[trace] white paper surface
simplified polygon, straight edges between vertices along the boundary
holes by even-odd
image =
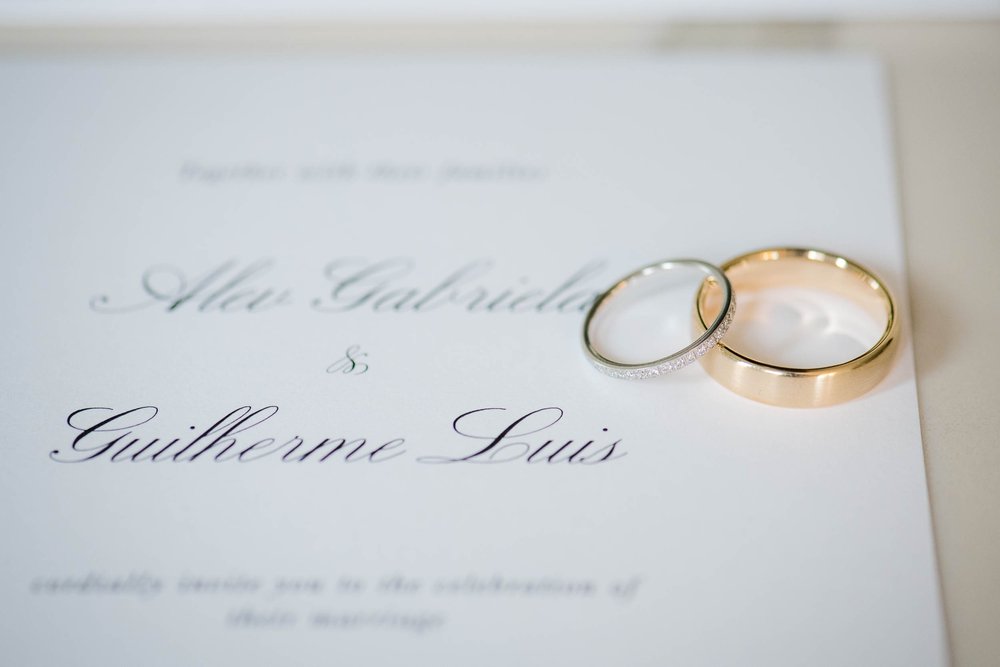
[[[647,261],[688,255],[716,262],[770,244],[834,249],[876,270],[906,305],[904,267],[882,82],[877,64],[853,57],[697,57],[651,60],[306,58],[10,60],[0,64],[0,215],[5,301],[2,335],[4,426],[0,648],[9,664],[323,664],[938,665],[946,663],[910,351],[904,348],[889,378],[864,399],[822,410],[783,410],[744,400],[714,383],[699,367],[646,383],[608,379],[590,368],[580,349],[581,307],[613,279]],[[86,431],[108,417],[113,431]],[[177,439],[155,462],[143,459]],[[223,432],[252,410],[257,416]]]

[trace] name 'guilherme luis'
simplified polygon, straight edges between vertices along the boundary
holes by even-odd
[[[260,437],[259,428],[278,413],[279,408],[273,405],[255,409],[247,405],[233,410],[207,428],[191,425],[184,436],[168,437],[149,433],[160,411],[157,407],[148,405],[119,411],[104,407],[87,407],[72,411],[65,421],[77,433],[68,449],[53,449],[48,456],[59,463],[110,462],[192,463],[201,461],[246,463],[266,459],[290,463],[322,463],[330,461],[345,463],[382,463],[406,455],[407,442],[401,437],[375,441],[362,437],[328,437],[308,439],[295,435],[289,438]],[[504,407],[471,409],[452,420],[451,428],[456,444],[453,452],[417,456],[416,463],[443,464],[563,463],[591,465],[613,461],[625,456],[621,438],[608,442],[607,428],[602,428],[601,439],[568,439],[548,436],[563,418],[565,412],[559,407],[539,408],[511,420]]]

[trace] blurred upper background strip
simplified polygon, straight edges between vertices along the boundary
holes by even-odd
[[[491,1],[431,0],[195,0],[0,0],[0,25],[17,26],[225,23],[328,21],[446,22],[487,21],[740,21],[915,20],[963,20],[1000,17],[1000,0],[495,0]]]

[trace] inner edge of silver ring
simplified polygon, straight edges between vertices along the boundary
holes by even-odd
[[[597,369],[613,377],[650,377],[670,372],[692,363],[701,355],[695,353],[701,345],[709,341],[724,324],[723,335],[727,332],[735,312],[735,302],[728,279],[722,271],[701,260],[666,260],[645,266],[622,278],[602,294],[589,317],[585,331],[584,346],[591,361]],[[661,271],[665,271],[684,266],[697,268],[715,280],[724,289],[724,302],[729,306],[720,312],[703,334],[687,346],[679,351],[650,362],[631,364],[616,361],[606,357],[597,350],[590,339],[590,326],[596,316],[616,293],[649,276]],[[720,343],[722,336],[717,336],[715,345]],[[679,365],[674,364],[679,361],[684,362]]]

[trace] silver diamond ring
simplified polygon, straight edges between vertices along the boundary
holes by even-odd
[[[596,299],[587,314],[583,327],[583,338],[584,348],[594,366],[603,373],[613,377],[631,379],[641,379],[653,377],[683,368],[708,352],[720,341],[729,328],[735,313],[735,302],[730,281],[721,269],[704,261],[689,259],[676,259],[656,262],[643,267],[622,278]],[[656,273],[682,267],[696,268],[708,275],[707,280],[722,286],[722,305],[717,316],[700,336],[690,344],[679,351],[651,362],[641,363],[623,363],[606,357],[595,348],[591,339],[590,330],[595,316],[611,299],[636,282]]]

